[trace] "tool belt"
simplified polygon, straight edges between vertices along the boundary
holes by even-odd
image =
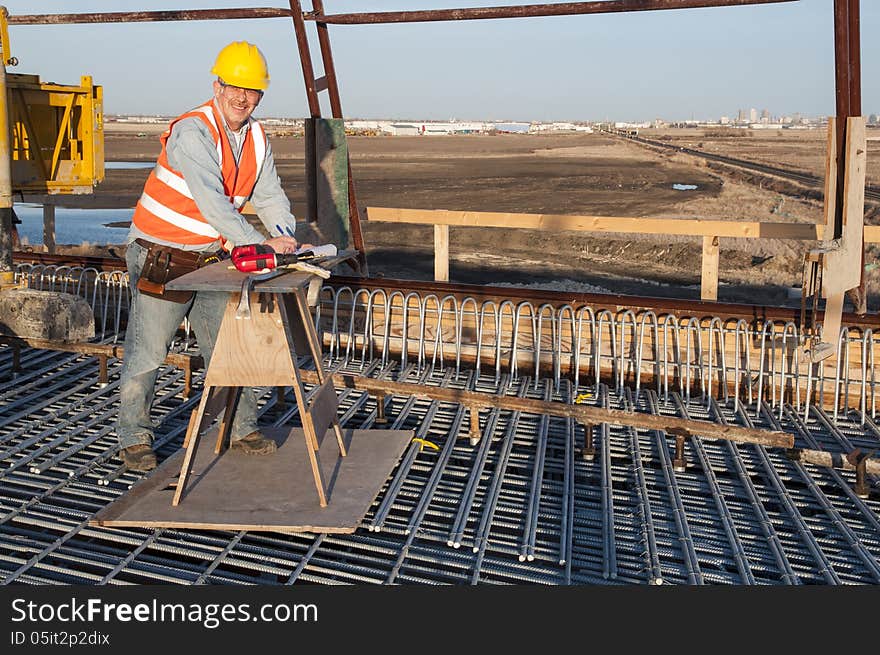
[[[187,251],[172,247],[161,245],[139,238],[134,241],[148,250],[146,259],[136,286],[140,292],[153,297],[177,303],[188,303],[193,297],[195,292],[190,290],[167,290],[165,284],[205,265],[221,260],[218,252],[205,252]]]

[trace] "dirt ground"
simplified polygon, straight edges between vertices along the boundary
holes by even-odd
[[[435,137],[352,137],[348,140],[360,206],[661,218],[692,218],[783,222],[818,222],[823,210],[815,192],[716,170],[685,154],[655,152],[629,141],[600,134],[560,134],[556,135],[478,135]],[[616,293],[699,298],[701,238],[616,234],[556,233],[509,229],[453,228],[450,232],[451,278],[455,281],[476,284],[503,282],[523,284],[592,284]],[[719,300],[779,305],[793,303],[792,287],[800,286],[803,254],[811,243],[775,240],[721,239]],[[702,130],[670,130],[658,136],[729,155],[822,174],[824,167],[825,131],[770,131],[745,137],[717,136]],[[367,222],[363,226],[371,275],[429,280],[433,278],[432,228]],[[68,198],[68,207],[134,207],[149,170],[107,170],[106,178],[93,195]],[[150,161],[157,157],[160,126],[117,126],[107,124],[106,153],[107,161]],[[303,139],[289,136],[271,137],[279,172],[296,214],[305,209]],[[869,141],[868,177],[872,184],[880,181],[880,141]],[[880,272],[869,265],[867,276],[873,310],[880,287]],[[697,189],[680,191],[673,184],[696,185]],[[873,263],[877,254],[872,246],[865,263]]]

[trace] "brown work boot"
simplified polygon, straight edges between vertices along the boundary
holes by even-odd
[[[277,446],[276,442],[266,437],[259,431],[254,431],[242,438],[230,441],[230,449],[237,450],[249,455],[264,455],[273,453],[277,450]]]
[[[150,471],[157,467],[157,458],[150,445],[144,444],[137,444],[121,450],[121,456],[123,461],[129,470],[142,471]]]

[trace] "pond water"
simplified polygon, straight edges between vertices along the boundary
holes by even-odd
[[[687,190],[694,190],[698,189],[698,185],[688,184],[681,184],[677,183],[672,185],[673,189],[682,191]]]
[[[56,207],[55,213],[56,235],[56,244],[78,244],[87,242],[98,245],[125,243],[128,231],[128,227],[107,227],[107,223],[130,222],[135,209],[76,209]],[[14,205],[14,211],[23,224],[17,226],[21,241],[33,245],[43,244],[43,211],[41,205],[23,203]]]
[[[109,170],[112,169],[149,169],[154,167],[156,163],[155,161],[113,161],[111,162],[105,162],[104,167]]]

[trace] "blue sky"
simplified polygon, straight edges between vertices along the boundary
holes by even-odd
[[[517,120],[640,120],[735,116],[737,109],[768,109],[773,114],[834,114],[833,0],[802,0],[775,5],[659,11],[619,14],[391,25],[329,26],[346,117]],[[104,86],[106,112],[178,114],[210,97],[210,69],[218,50],[233,39],[255,42],[268,57],[272,84],[257,115],[302,117],[308,113],[291,20],[285,19],[89,25],[10,26],[11,51],[21,63],[10,72],[38,74],[45,81],[76,84],[83,73]],[[284,0],[63,0],[2,0],[11,14],[218,8],[249,6],[288,7]],[[861,4],[863,113],[880,113],[880,38],[880,1],[864,0]],[[394,1],[324,0],[326,13],[529,4],[514,0],[400,0]]]

